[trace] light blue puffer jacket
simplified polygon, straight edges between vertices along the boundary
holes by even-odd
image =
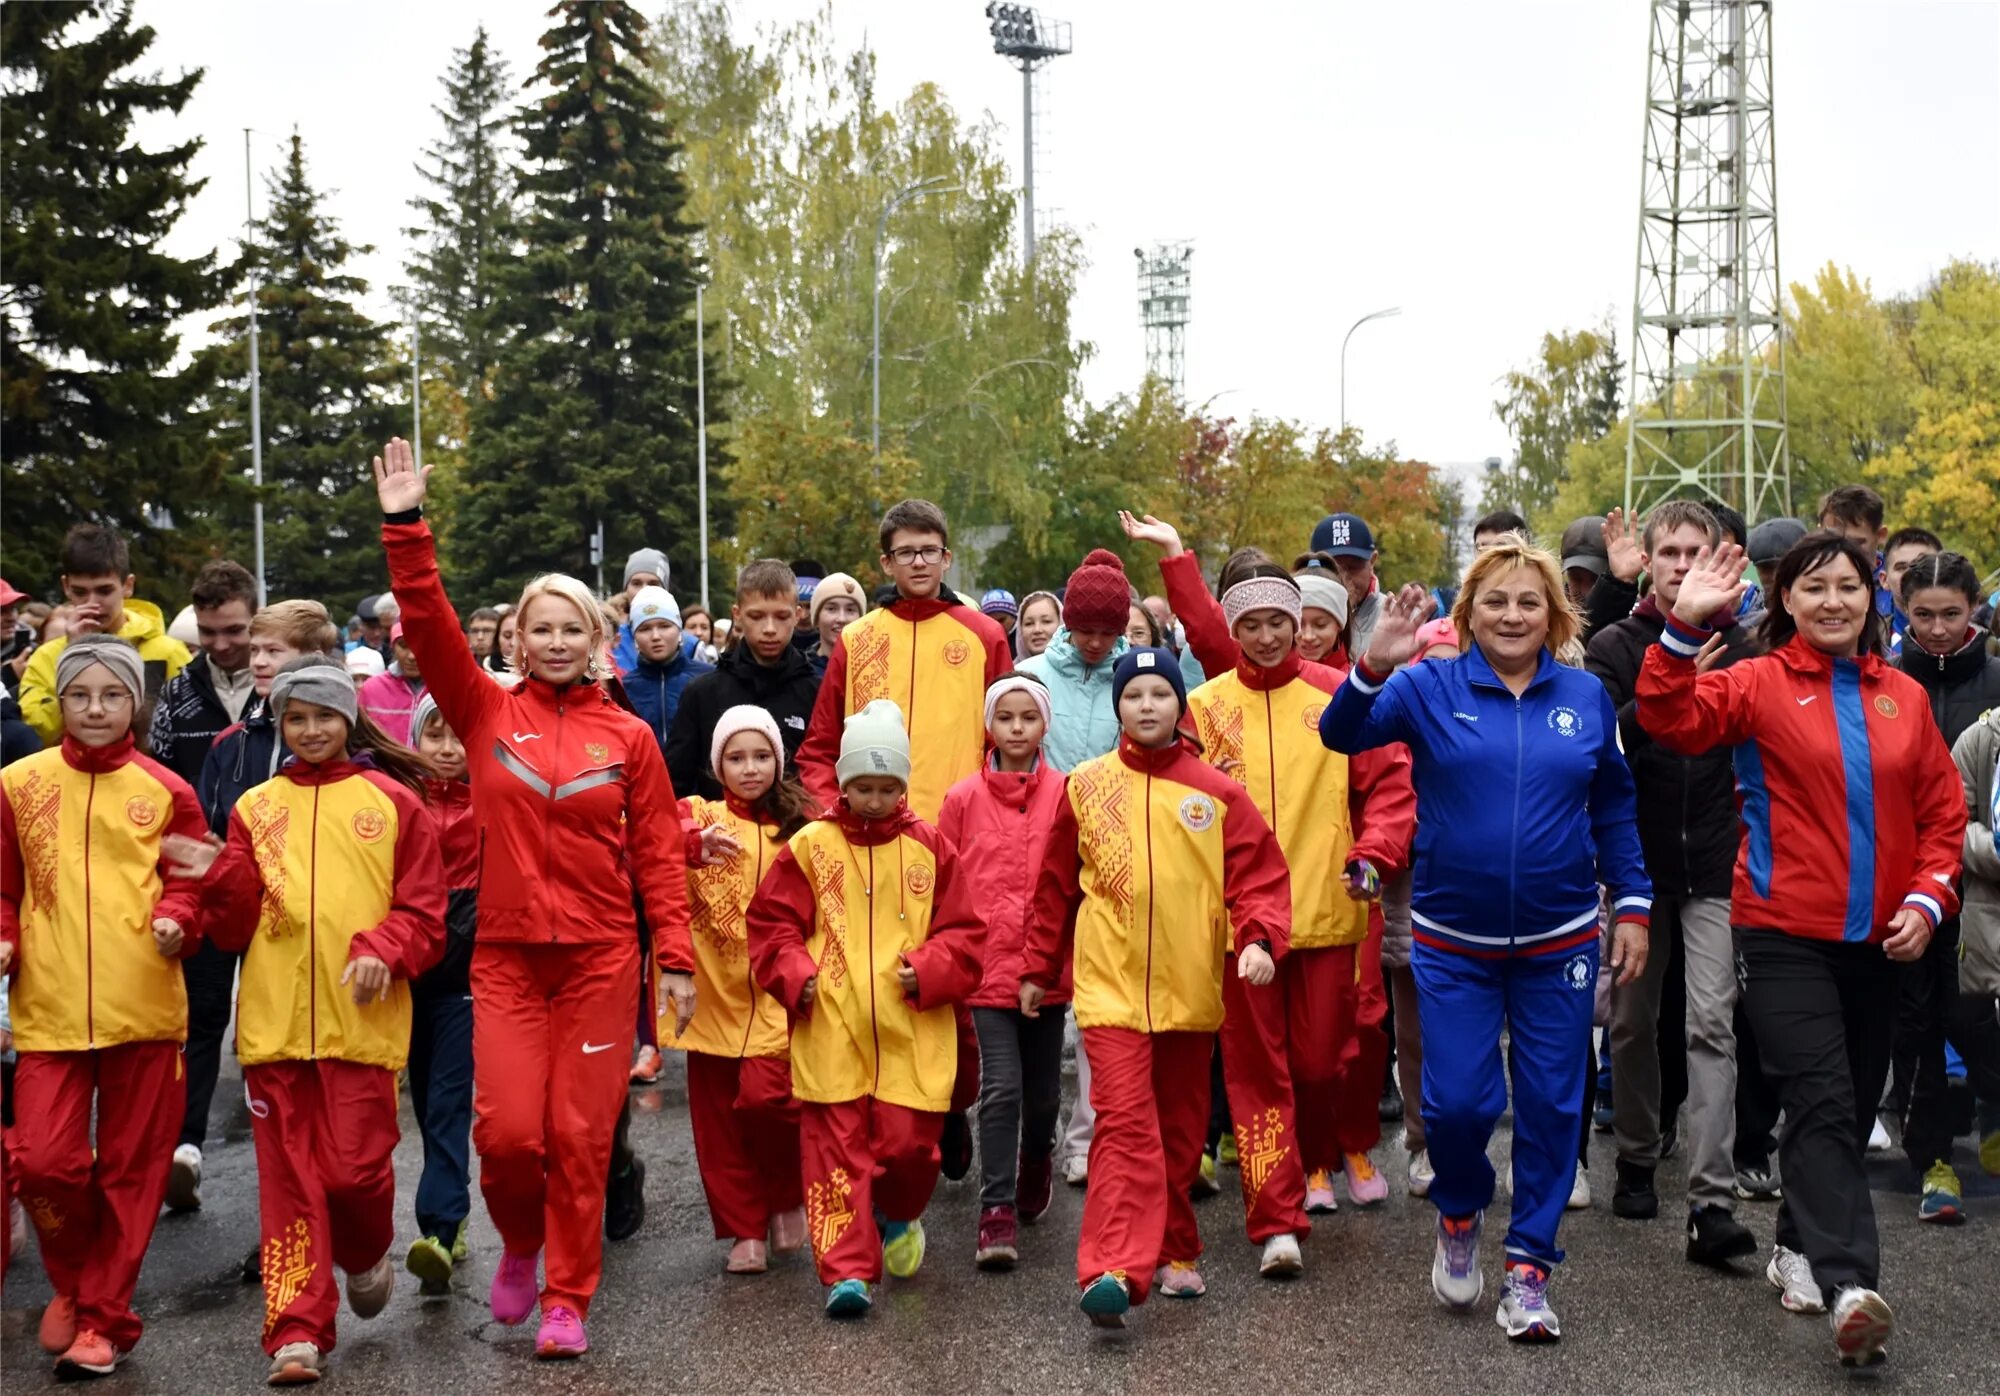
[[[1043,748],[1047,761],[1067,773],[1083,762],[1111,752],[1117,745],[1120,727],[1112,697],[1112,674],[1117,660],[1130,646],[1121,635],[1106,658],[1096,665],[1087,667],[1072,644],[1066,627],[1060,629],[1042,654],[1020,661],[1016,668],[1046,684],[1050,692],[1053,720]]]

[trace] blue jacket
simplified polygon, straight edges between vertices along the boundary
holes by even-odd
[[[214,834],[227,837],[230,813],[240,798],[251,789],[272,779],[280,765],[291,755],[280,738],[275,721],[264,698],[252,696],[244,708],[241,720],[221,733],[206,753],[196,786],[203,814]]]
[[[1084,762],[1113,751],[1118,745],[1120,727],[1112,697],[1112,674],[1117,660],[1129,649],[1128,641],[1121,636],[1103,661],[1088,667],[1073,646],[1067,628],[1059,630],[1042,654],[1020,661],[1016,670],[1044,682],[1051,697],[1052,721],[1042,749],[1047,761],[1066,773]]]
[[[640,659],[622,681],[627,695],[638,715],[652,727],[663,751],[679,707],[684,689],[693,678],[713,671],[713,665],[691,658],[684,648],[663,666]]]
[[[1351,754],[1400,741],[1410,747],[1418,805],[1412,905],[1413,936],[1432,946],[1480,956],[1555,954],[1593,941],[1598,935],[1599,881],[1609,887],[1617,920],[1647,921],[1653,897],[1638,838],[1635,784],[1618,742],[1617,715],[1600,681],[1584,670],[1559,665],[1546,651],[1528,688],[1517,700],[1475,645],[1456,659],[1418,663],[1381,681],[1357,666],[1320,718],[1321,738],[1329,748]]]
[[[640,662],[635,639],[629,621],[619,626],[612,654],[614,665],[622,678],[632,675]],[[679,652],[685,657],[693,660],[700,643],[697,637],[684,631]]]

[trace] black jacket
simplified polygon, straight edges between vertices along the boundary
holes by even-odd
[[[246,706],[242,720],[221,733],[208,750],[194,785],[205,817],[213,833],[226,838],[229,815],[243,794],[272,778],[278,766],[291,754],[284,747],[275,721],[262,698],[253,696]]]
[[[1940,659],[1927,653],[1906,633],[1897,662],[1900,669],[1923,685],[1930,699],[1933,714],[1948,747],[1988,709],[2000,706],[2000,661],[1987,653],[1988,631],[1975,627],[1966,644],[1953,654]]]
[[[206,656],[199,656],[167,681],[153,710],[149,734],[151,755],[193,786],[198,782],[207,753],[221,733],[232,725],[232,718],[216,691]]]
[[[1642,849],[1656,897],[1729,897],[1740,837],[1732,749],[1722,747],[1696,757],[1681,756],[1653,741],[1638,724],[1635,685],[1646,654],[1664,630],[1664,619],[1650,601],[1635,612],[1600,629],[1588,643],[1585,666],[1603,682],[1618,712],[1622,744],[1637,787],[1639,831]],[[1726,651],[1716,667],[1724,667],[1759,653],[1751,634],[1734,623],[1722,632]]]
[[[719,717],[730,707],[746,703],[766,709],[776,720],[784,740],[786,774],[796,774],[795,760],[821,684],[808,655],[788,645],[779,663],[768,667],[759,663],[743,643],[720,655],[714,671],[694,678],[683,691],[678,710],[666,744],[665,758],[676,795],[721,799],[724,791],[710,769],[710,745]]]

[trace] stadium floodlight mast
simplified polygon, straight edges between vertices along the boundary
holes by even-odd
[[[1015,4],[988,3],[985,8],[995,52],[1015,62],[1023,74],[1023,230],[1024,266],[1032,266],[1035,245],[1034,194],[1034,71],[1056,57],[1072,53],[1069,22],[1045,19],[1033,7]]]

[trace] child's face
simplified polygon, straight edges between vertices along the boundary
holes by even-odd
[[[1147,747],[1164,747],[1173,740],[1180,713],[1179,698],[1167,680],[1154,674],[1141,674],[1127,683],[1119,698],[1118,709],[1120,724],[1125,735],[1137,744]]]
[[[903,800],[906,788],[904,782],[893,777],[881,775],[857,776],[842,787],[842,792],[852,812],[863,819],[878,820],[890,817]]]
[[[463,745],[441,715],[437,714],[429,719],[417,740],[417,752],[431,761],[442,778],[452,780],[462,778],[466,772],[466,757]],[[288,705],[288,715],[292,705]]]
[[[123,601],[133,593],[134,579],[130,575],[120,578],[114,574],[88,575],[64,574],[61,579],[65,596],[72,609],[68,633],[73,636],[102,632],[115,634],[122,628],[124,617]]]
[[[879,560],[884,572],[895,585],[901,596],[912,599],[926,599],[938,596],[951,555],[943,537],[934,532],[898,528],[891,536],[889,546]]]
[[[646,622],[634,632],[636,649],[641,658],[656,664],[664,664],[670,661],[679,649],[682,637],[681,628],[669,620],[657,619]]]
[[[261,697],[268,697],[272,682],[281,666],[303,653],[281,638],[269,633],[252,633],[249,646],[249,662],[256,694]]]
[[[1117,631],[1071,630],[1068,636],[1070,645],[1087,666],[1094,666],[1101,663],[1109,656],[1121,637]]]
[[[1046,725],[1039,707],[1028,693],[1010,692],[1003,695],[996,704],[989,732],[997,752],[1005,759],[1016,762],[1029,760],[1039,749],[1045,737]]]
[[[796,599],[792,596],[773,593],[744,595],[732,609],[733,631],[740,635],[740,642],[748,647],[756,661],[767,666],[778,664],[791,644],[795,629]]]
[[[1239,618],[1233,632],[1246,657],[1258,668],[1271,668],[1282,662],[1294,647],[1299,629],[1289,614],[1279,610],[1266,608],[1251,611]]]
[[[684,618],[684,629],[702,643],[707,644],[712,642],[712,627],[710,618],[706,612],[696,611],[687,614]]]
[[[1303,609],[1297,644],[1301,656],[1310,661],[1320,661],[1333,650],[1341,635],[1341,624],[1332,613],[1316,607]]]
[[[1900,601],[1903,577],[1913,565],[1937,551],[1922,542],[1900,544],[1885,556],[1882,571],[1882,582],[1891,595]]]
[[[840,635],[847,625],[861,616],[860,606],[847,595],[833,595],[821,602],[819,608],[817,630],[822,647],[831,652]]]
[[[725,745],[721,755],[721,780],[727,790],[746,804],[755,802],[771,789],[777,778],[777,758],[766,736],[753,730],[735,733]]]
[[[1058,608],[1052,600],[1043,596],[1032,602],[1022,610],[1019,623],[1022,652],[1027,656],[1038,654],[1044,650],[1058,629],[1060,621]],[[1076,644],[1079,638],[1072,633],[1072,643]]]
[[[231,599],[216,608],[196,608],[195,617],[200,647],[216,667],[227,673],[237,673],[243,670],[249,659],[249,633],[252,615],[250,606],[242,599]]]
[[[284,744],[291,752],[310,764],[318,765],[345,755],[349,731],[348,719],[335,710],[295,698],[285,703],[281,726]]]
[[[87,747],[105,747],[122,740],[130,730],[134,716],[135,699],[131,691],[111,669],[100,663],[93,663],[72,678],[60,694],[65,733]]]

